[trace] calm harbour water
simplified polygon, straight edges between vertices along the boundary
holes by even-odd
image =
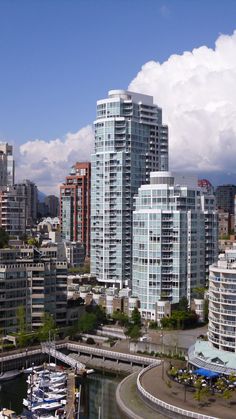
[[[100,416],[101,419],[119,419],[120,417],[117,410],[115,398],[115,393],[118,383],[122,380],[122,376],[117,376],[110,374],[97,373],[92,374],[85,378],[79,378],[77,384],[77,385],[82,384],[80,419],[96,419]],[[3,383],[1,383],[0,398],[0,407],[11,408],[18,414],[22,414],[22,401],[27,392],[26,375],[22,375],[14,380]]]

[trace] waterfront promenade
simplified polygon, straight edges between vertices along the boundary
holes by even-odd
[[[176,411],[166,410],[151,401],[148,402],[140,393],[137,388],[137,384],[138,374],[133,374],[121,382],[117,390],[117,402],[123,412],[127,411],[124,417],[129,418],[141,418],[146,419],[170,417],[174,418],[199,417],[199,419],[207,418],[230,419],[235,419],[235,413],[236,397],[235,393],[230,401],[226,401],[221,397],[213,395],[208,397],[205,402],[199,403],[193,397],[194,392],[187,388],[186,397],[185,402],[184,386],[173,381],[166,375],[166,369],[170,362],[165,363],[164,372],[162,369],[162,365],[148,368],[141,374],[140,383],[145,392],[148,392],[151,397],[159,400],[165,404],[176,408]],[[185,410],[186,414],[181,415],[181,409]],[[131,414],[127,412],[131,410]],[[177,411],[179,408],[179,414]]]

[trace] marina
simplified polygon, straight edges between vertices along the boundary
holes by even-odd
[[[100,411],[101,418],[106,419],[118,418],[120,417],[116,407],[115,392],[118,384],[122,380],[123,376],[99,372],[84,377],[81,376],[75,379],[75,385],[77,389],[81,386],[80,413],[79,419],[97,419]],[[22,407],[22,401],[27,395],[27,384],[26,382],[27,376],[24,374],[11,381],[5,382],[1,384],[0,399],[0,409],[4,407],[15,411],[17,415],[21,415],[23,410]]]
[[[109,379],[105,375],[101,376],[93,371],[99,370],[129,374],[153,363],[153,358],[146,356],[142,356],[99,347],[66,341],[62,342],[47,342],[38,347],[2,354],[1,358],[3,378],[0,396],[0,407],[14,410],[19,417],[30,417],[36,419],[46,415],[50,419],[54,417],[71,419],[75,417],[82,419],[93,418],[113,418],[112,413],[116,412],[115,389],[122,377],[115,379],[116,385],[111,384],[115,378]],[[16,400],[11,396],[6,402],[4,395],[6,388],[11,394],[12,384],[16,380],[23,380],[24,384]],[[10,380],[11,386],[8,387],[4,376]],[[96,389],[94,394],[90,394],[90,389]],[[115,417],[119,418],[118,411]],[[22,376],[17,377],[18,373]],[[109,381],[109,385],[105,384]]]

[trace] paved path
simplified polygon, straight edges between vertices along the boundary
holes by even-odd
[[[162,342],[162,333],[163,335],[163,343],[166,345],[188,348],[193,344],[194,344],[198,336],[203,335],[205,335],[207,331],[207,326],[203,326],[198,328],[186,330],[170,330],[172,331],[164,330],[165,331],[157,330],[158,331],[153,330],[149,330],[148,332],[148,336],[150,336],[151,340],[152,343],[161,344]]]
[[[156,397],[170,404],[175,405],[184,409],[212,416],[217,418],[228,419],[235,419],[236,417],[235,409],[236,399],[236,392],[234,392],[234,395],[231,401],[234,405],[229,406],[229,402],[226,401],[218,396],[212,396],[208,399],[212,400],[216,399],[218,401],[210,401],[207,406],[201,407],[199,406],[198,402],[193,399],[193,392],[187,391],[187,399],[184,403],[184,389],[183,385],[177,383],[171,380],[171,388],[168,387],[167,383],[170,379],[164,373],[164,379],[162,379],[162,367],[158,366],[147,371],[142,377],[141,383],[145,389]]]
[[[120,387],[119,395],[121,400],[125,406],[129,409],[131,409],[136,419],[164,419],[164,416],[156,412],[150,408],[146,405],[144,403],[137,393],[136,384],[138,374],[133,374],[125,379]]]
[[[66,419],[70,419],[74,418],[75,404],[74,405],[75,399],[75,373],[70,371],[68,374],[67,383],[67,402],[65,410],[66,410]]]

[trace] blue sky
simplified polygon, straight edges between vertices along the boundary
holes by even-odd
[[[95,114],[95,104],[97,99],[106,96],[108,90],[114,88],[126,88],[144,63],[152,59],[163,62],[172,54],[180,54],[184,51],[203,45],[212,47],[219,33],[232,33],[236,23],[236,1],[184,0],[163,1],[153,0],[51,0],[0,0],[0,56],[1,60],[0,75],[0,138],[19,143],[36,138],[48,139],[63,135],[69,131],[75,131],[94,120]]]
[[[108,90],[115,88],[127,88],[145,63],[151,60],[163,63],[173,54],[181,55],[185,51],[190,51],[203,45],[213,49],[217,37],[222,33],[231,35],[236,25],[236,0],[202,0],[63,0],[0,0],[0,139],[19,145],[35,139],[47,141],[57,138],[63,138],[69,132],[76,132],[85,126],[92,123],[95,118],[96,100],[105,97]]]

